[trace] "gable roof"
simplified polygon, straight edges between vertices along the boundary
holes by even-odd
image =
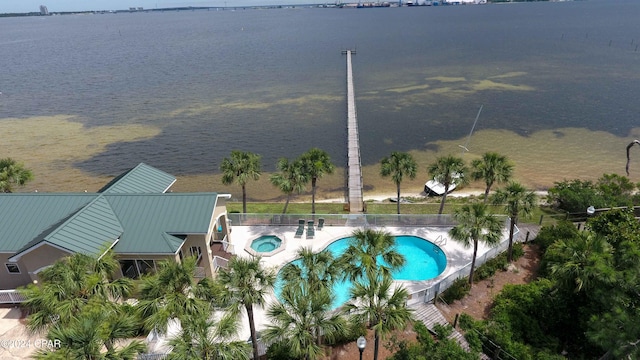
[[[175,254],[184,243],[185,235],[194,234],[207,234],[218,198],[218,193],[163,193],[176,180],[172,176],[146,165],[142,164],[128,171],[98,193],[72,193],[62,194],[40,193],[22,193],[0,194],[0,252],[12,253],[11,261],[15,261],[37,247],[46,244],[74,253],[96,254],[113,246],[115,253],[138,254]],[[144,179],[150,179],[150,187],[144,188]]]

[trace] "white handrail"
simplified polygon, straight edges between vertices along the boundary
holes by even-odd
[[[26,301],[26,298],[15,289],[10,289],[12,290],[0,290],[0,304],[17,304]]]

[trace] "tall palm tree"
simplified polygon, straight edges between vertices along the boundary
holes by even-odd
[[[508,161],[507,157],[494,152],[488,152],[483,154],[482,158],[473,160],[471,164],[472,169],[471,176],[474,180],[484,180],[486,186],[484,194],[484,202],[487,203],[489,193],[493,185],[497,183],[503,183],[509,181],[513,173],[513,165]]]
[[[228,359],[249,360],[251,357],[251,349],[246,342],[234,340],[237,336],[239,325],[237,317],[224,314],[218,319],[211,317],[194,317],[189,319],[186,323],[186,327],[182,329],[178,335],[170,340],[169,344],[172,348],[172,352],[168,354],[167,360],[194,360],[198,359],[213,360],[224,360]]]
[[[400,186],[405,176],[409,177],[411,179],[415,179],[417,172],[417,164],[411,154],[402,152],[392,152],[389,158],[385,157],[381,160],[381,176],[385,177],[390,175],[397,188],[397,213],[400,214]]]
[[[331,341],[345,333],[346,324],[341,314],[331,311],[334,297],[330,289],[321,287],[313,291],[310,283],[303,279],[298,279],[284,286],[280,295],[280,301],[271,305],[266,313],[270,323],[264,331],[262,336],[269,342],[279,341],[286,343],[292,356],[300,359],[313,360],[320,358],[323,354],[321,336]]]
[[[478,247],[480,241],[490,246],[494,246],[498,244],[500,239],[502,227],[500,220],[488,211],[488,207],[483,203],[474,203],[465,205],[454,212],[454,219],[459,223],[449,231],[449,235],[455,240],[459,242],[466,248],[473,246],[473,254],[469,278],[469,284],[472,286]]]
[[[532,191],[528,190],[522,185],[516,182],[511,182],[503,189],[498,189],[492,198],[492,202],[497,205],[506,203],[505,210],[511,218],[510,224],[508,254],[508,261],[512,262],[512,250],[514,231],[520,216],[529,216],[533,210],[537,202],[537,195]]]
[[[302,162],[298,160],[291,162],[286,158],[280,158],[276,166],[279,173],[272,174],[270,178],[271,183],[287,195],[286,202],[282,213],[285,214],[290,200],[291,195],[294,191],[298,194],[305,190],[305,185],[310,181],[307,175],[303,170]]]
[[[166,334],[170,322],[177,320],[183,329],[192,317],[202,317],[207,318],[213,309],[211,290],[211,281],[205,278],[198,282],[193,278],[196,267],[196,257],[186,257],[181,262],[163,261],[158,263],[156,273],[143,278],[140,287],[140,298],[137,305],[138,311],[144,320],[145,328],[150,331],[154,330],[162,334]]]
[[[443,213],[445,203],[448,192],[449,192],[452,184],[461,185],[466,184],[468,181],[465,176],[467,169],[462,158],[450,155],[437,158],[435,162],[429,166],[428,171],[433,178],[444,186],[444,194],[443,194],[439,210],[439,216]]]
[[[362,324],[368,324],[368,327],[374,329],[374,360],[378,359],[380,339],[390,332],[395,330],[404,329],[413,318],[412,311],[406,305],[409,295],[406,289],[402,287],[396,287],[392,290],[391,288],[393,283],[391,277],[382,276],[381,280],[372,282],[365,280],[355,282],[350,291],[351,299],[343,308],[344,313],[351,315],[356,322]]]
[[[22,186],[34,178],[31,171],[25,168],[23,164],[17,162],[11,158],[0,159],[0,192],[10,193],[14,191],[14,186]]]
[[[333,284],[342,277],[342,272],[331,252],[325,250],[315,254],[310,247],[303,247],[297,250],[296,256],[298,260],[287,264],[281,269],[280,274],[284,286],[292,285],[297,286],[301,279],[307,282],[311,292],[317,291],[323,289],[332,289]]]
[[[354,313],[356,320],[360,323],[365,323],[375,331],[375,342],[374,359],[378,358],[379,341],[388,331],[404,327],[411,318],[411,313],[405,306],[408,294],[404,288],[395,288],[391,293],[392,273],[405,265],[407,259],[395,249],[395,237],[384,231],[368,229],[362,230],[358,229],[353,234],[349,242],[349,246],[339,260],[340,266],[344,270],[345,276],[354,283],[350,291],[352,300],[345,305],[345,311]]]
[[[233,150],[229,158],[224,158],[221,164],[220,168],[222,172],[222,183],[226,185],[231,185],[234,181],[241,186],[242,190],[243,204],[243,213],[247,213],[246,204],[246,185],[249,180],[258,180],[261,174],[261,170],[260,155],[250,152],[246,152],[235,150]]]
[[[300,160],[303,165],[304,173],[311,179],[312,193],[312,214],[315,214],[315,199],[317,184],[317,180],[326,174],[332,174],[335,168],[335,167],[331,162],[329,154],[323,150],[316,148],[312,148],[300,156]]]
[[[349,245],[339,260],[341,268],[344,269],[344,276],[348,278],[352,281],[358,281],[364,279],[373,282],[378,281],[381,276],[390,278],[393,271],[400,269],[404,266],[406,261],[403,255],[398,252],[395,248],[395,238],[387,232],[380,230],[364,229],[359,229],[354,231],[349,241]],[[379,261],[380,258],[383,262]]]
[[[254,316],[254,305],[265,306],[265,296],[273,289],[276,277],[274,272],[270,269],[265,269],[261,264],[261,257],[256,257],[248,259],[235,256],[229,263],[227,268],[220,271],[218,278],[220,282],[227,289],[224,293],[225,302],[229,305],[229,309],[235,314],[239,314],[240,310],[244,305],[248,318],[253,348],[254,360],[259,360],[258,347]]]

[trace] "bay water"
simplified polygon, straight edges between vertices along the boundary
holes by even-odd
[[[640,2],[629,0],[595,0],[589,1],[361,9],[309,8],[210,10],[0,18],[0,157],[12,156],[34,170],[36,178],[25,190],[66,191],[98,188],[110,177],[143,161],[179,177],[178,191],[229,191],[237,194],[238,188],[220,186],[218,171],[220,161],[234,149],[260,153],[266,171],[272,171],[279,156],[293,158],[314,146],[327,150],[338,167],[346,165],[346,69],[343,49],[356,49],[353,61],[365,191],[394,191],[390,180],[378,178],[380,159],[394,151],[409,151],[419,160],[420,176],[406,185],[418,191],[428,178],[425,167],[441,154],[457,154],[470,161],[486,151],[498,151],[508,156],[516,164],[516,179],[541,190],[564,178],[595,178],[604,173],[624,173],[625,145],[640,134],[638,127],[640,76]],[[270,198],[279,195],[264,176],[249,195],[254,198]],[[327,194],[343,192],[345,175],[341,171],[321,184]],[[640,152],[631,166],[631,179],[640,182]],[[469,132],[481,105],[482,110],[471,138]]]

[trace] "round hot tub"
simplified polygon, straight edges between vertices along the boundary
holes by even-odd
[[[279,237],[275,235],[263,235],[248,242],[245,248],[246,251],[253,255],[266,257],[274,255],[284,250],[284,240]]]

